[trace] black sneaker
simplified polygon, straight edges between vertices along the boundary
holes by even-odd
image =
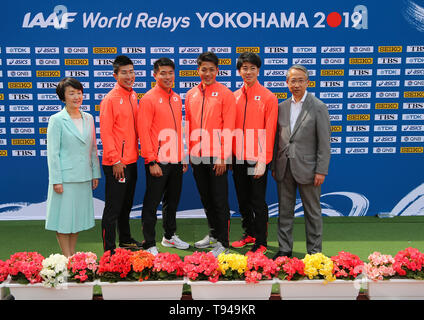
[[[135,240],[131,238],[129,241],[124,241],[119,243],[119,247],[122,248],[132,250],[138,250],[142,249],[142,243]]]
[[[265,254],[267,251],[267,247],[263,245],[259,245],[255,243],[251,249],[248,251],[254,253],[259,252],[263,254]]]

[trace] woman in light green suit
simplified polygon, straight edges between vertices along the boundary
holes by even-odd
[[[94,121],[92,115],[79,110],[83,100],[83,88],[81,83],[73,78],[64,78],[59,82],[56,91],[59,97],[65,104],[63,110],[50,117],[47,132],[47,155],[49,175],[49,184],[47,202],[46,229],[56,231],[58,241],[64,255],[69,257],[74,254],[78,235],[79,232],[94,227],[94,211],[92,191],[97,187],[100,176],[100,168],[97,153],[96,139]]]

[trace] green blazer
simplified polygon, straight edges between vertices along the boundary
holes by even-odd
[[[68,182],[84,182],[101,177],[99,161],[97,154],[97,147],[94,120],[92,115],[81,111],[83,122],[83,134],[80,133],[67,111],[64,107],[63,110],[50,117],[47,132],[47,156],[49,176],[49,184],[60,184]]]

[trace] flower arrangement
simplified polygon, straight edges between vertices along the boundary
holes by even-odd
[[[184,263],[181,259],[177,254],[172,254],[168,252],[160,253],[154,257],[152,272],[151,277],[152,280],[173,280],[184,277]]]
[[[130,280],[127,277],[131,270],[131,262],[130,260],[132,253],[131,251],[126,249],[120,248],[116,248],[114,254],[112,255],[110,250],[106,251],[100,259],[99,264],[97,271],[98,275],[102,281],[110,282],[114,282],[122,280]]]
[[[4,282],[7,278],[9,273],[7,263],[5,261],[1,260],[0,261],[0,283]]]
[[[248,257],[244,255],[238,254],[234,254],[230,253],[230,254],[221,253],[218,257],[219,271],[221,273],[220,278],[227,280],[241,280],[245,279],[245,272],[247,268],[247,263]]]
[[[374,252],[368,256],[369,263],[364,264],[364,268],[368,278],[374,281],[380,280],[387,279],[394,276],[396,272],[393,267],[395,260],[391,255],[384,255],[379,252]]]
[[[393,269],[400,277],[404,277],[409,279],[424,280],[424,254],[415,248],[409,247],[404,250],[399,251],[394,258],[395,262],[393,264]]]
[[[337,256],[332,256],[331,258],[334,266],[333,273],[336,278],[348,280],[354,280],[360,274],[364,271],[364,263],[358,256],[344,251],[340,251]]]
[[[314,254],[308,254],[304,257],[303,261],[305,266],[304,271],[305,275],[310,279],[323,279],[326,281],[333,281],[336,279],[333,273],[333,269],[334,265],[332,260],[321,253],[316,253]]]
[[[68,280],[74,282],[78,282],[80,283],[88,281],[94,281],[96,276],[96,271],[98,267],[97,260],[97,255],[91,252],[77,252],[69,258],[68,265],[67,265],[69,276]]]
[[[184,271],[187,276],[190,280],[208,280],[212,282],[217,282],[220,274],[218,261],[211,252],[199,252],[195,251],[192,255],[188,255],[184,257]]]
[[[277,266],[277,271],[276,276],[281,280],[299,280],[305,277],[304,267],[305,268],[304,262],[302,260],[295,257],[291,258],[284,256],[276,258],[275,262]]]
[[[44,286],[49,288],[54,287],[58,287],[58,286],[67,282],[68,272],[67,266],[68,264],[68,259],[66,256],[59,254],[52,254],[41,262],[43,267],[39,273],[43,280],[42,282]]]
[[[42,255],[36,252],[18,252],[10,256],[10,257],[6,262],[8,269],[8,271],[13,281],[15,281],[21,284],[35,283],[39,283],[43,280],[40,275],[40,272],[43,267],[42,262],[45,259]]]
[[[273,278],[277,271],[277,266],[274,260],[270,259],[260,252],[249,252],[245,254],[248,256],[247,263],[247,269],[245,272],[245,278],[247,283],[256,283],[260,281],[260,280],[271,279]]]
[[[148,252],[143,250],[138,250],[140,251],[131,252],[130,261],[130,265],[131,271],[129,276],[131,280],[140,281],[146,280],[150,277],[151,271],[153,267],[153,263],[155,259],[154,255]]]

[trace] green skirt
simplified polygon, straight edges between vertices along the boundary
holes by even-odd
[[[54,191],[52,184],[49,184],[47,202],[47,208],[45,228],[48,230],[56,231],[63,234],[76,233],[94,227],[94,211],[92,191],[92,181],[86,181],[88,182],[67,183],[63,183],[63,193],[59,194]]]

